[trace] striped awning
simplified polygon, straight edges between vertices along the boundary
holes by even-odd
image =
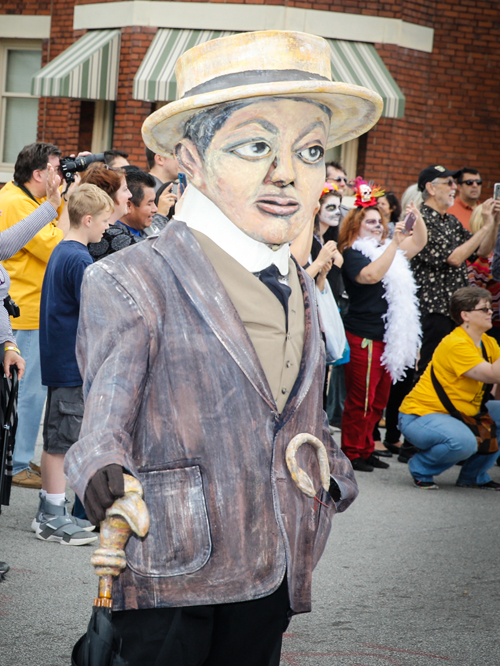
[[[172,101],[176,100],[177,85],[174,70],[177,59],[185,52],[196,45],[221,37],[230,35],[235,33],[226,31],[168,29],[159,29],[154,38],[140,66],[134,79],[133,98],[146,101]]]
[[[107,100],[116,100],[117,94],[121,31],[116,29],[110,30],[94,30],[88,32],[33,76],[32,83],[32,94],[38,96],[65,97],[84,99]]]
[[[328,39],[331,52],[331,62],[332,78],[336,81],[350,83],[363,86],[379,93],[384,101],[383,117],[394,118],[403,118],[405,110],[405,97],[372,44]]]
[[[177,59],[186,51],[196,45],[216,38],[233,34],[233,32],[172,29],[159,29],[134,79],[133,98],[146,101],[172,101],[176,99],[176,80],[174,70]],[[404,116],[405,98],[372,44],[335,40],[328,39],[331,52],[332,79],[336,81],[361,85],[376,91],[381,95],[384,101],[383,117],[400,118]]]

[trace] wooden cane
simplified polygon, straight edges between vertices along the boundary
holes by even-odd
[[[113,603],[111,597],[113,577],[118,576],[126,566],[126,559],[124,549],[126,543],[132,532],[140,537],[144,537],[148,532],[150,523],[148,509],[143,499],[143,491],[141,483],[134,477],[124,473],[124,496],[116,500],[111,507],[107,509],[105,518],[100,527],[100,547],[96,550],[91,558],[91,562],[95,569],[95,573],[99,576],[99,587],[98,596],[94,601],[94,606],[111,608]]]

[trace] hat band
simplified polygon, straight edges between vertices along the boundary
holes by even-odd
[[[192,88],[183,94],[182,99],[196,95],[234,87],[264,83],[270,83],[296,81],[318,80],[332,82],[326,77],[301,70],[288,69],[284,70],[251,70],[223,75],[212,79]]]

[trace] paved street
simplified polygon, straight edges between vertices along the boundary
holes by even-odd
[[[500,536],[498,528],[500,493],[455,488],[458,467],[439,477],[440,491],[424,491],[411,487],[407,466],[392,459],[391,469],[358,474],[361,494],[348,512],[336,517],[327,550],[314,575],[313,613],[293,618],[284,642],[282,666],[431,666],[440,664],[452,666],[500,666],[498,639],[500,612]],[[71,646],[85,630],[96,589],[96,578],[89,563],[92,547],[66,547],[37,540],[29,528],[37,503],[37,491],[13,488],[11,505],[0,515],[0,558],[12,565],[5,582],[0,584],[0,666],[69,666]],[[492,477],[500,482],[500,467],[494,467]]]

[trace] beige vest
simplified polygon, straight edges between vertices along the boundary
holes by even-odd
[[[288,333],[286,329],[285,313],[281,304],[274,294],[257,278],[206,236],[198,231],[191,230],[214,267],[245,327],[257,354],[277,405],[280,414],[283,410],[297,377],[302,356],[304,337],[304,301],[295,263],[290,259],[289,264],[289,284],[291,291],[288,308]]]

